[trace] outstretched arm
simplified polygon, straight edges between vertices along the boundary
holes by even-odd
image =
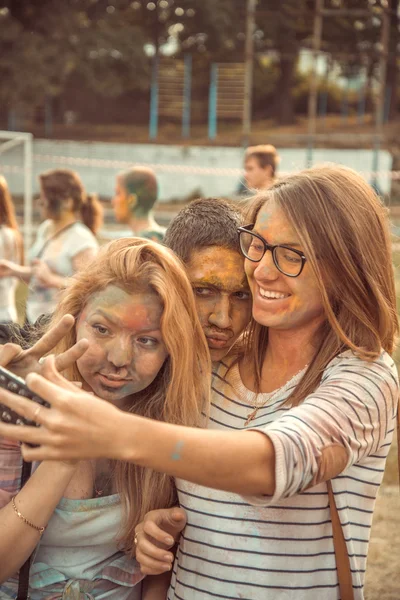
[[[37,527],[46,527],[57,505],[76,470],[77,465],[72,463],[56,462],[49,461],[41,464],[30,478],[22,490],[14,498],[15,510],[12,500],[6,492],[0,489],[0,505],[6,503],[0,510],[0,584],[18,571],[40,541],[40,532],[22,520],[16,513],[16,509],[29,521]],[[6,458],[8,454],[3,447],[0,456]]]
[[[34,259],[32,262],[33,267],[32,272],[38,281],[44,286],[51,288],[61,289],[66,287],[71,279],[52,271],[45,261],[38,259]],[[72,265],[74,272],[75,272],[81,269],[95,257],[96,253],[96,249],[92,248],[88,248],[83,250],[74,256],[72,260]]]
[[[29,282],[32,275],[32,268],[29,266],[20,265],[6,259],[0,259],[0,278],[5,277],[14,276],[19,278],[25,282]]]
[[[205,486],[248,495],[273,495],[275,488],[275,457],[272,443],[266,435],[255,431],[239,432],[213,431],[167,424],[123,412],[108,403],[82,391],[72,390],[69,383],[56,371],[53,358],[48,357],[44,372],[48,380],[36,374],[29,375],[27,382],[32,390],[52,404],[50,409],[41,407],[38,415],[36,404],[1,389],[0,400],[24,416],[35,419],[42,426],[38,428],[0,424],[0,435],[39,445],[39,449],[23,447],[23,456],[28,460],[94,458],[106,457],[130,462]]]

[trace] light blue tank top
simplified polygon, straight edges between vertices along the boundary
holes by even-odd
[[[42,538],[31,568],[30,579],[30,600],[107,600],[139,600],[141,596],[141,582],[143,578],[138,563],[118,550],[117,539],[121,524],[121,504],[119,495],[115,494],[107,497],[79,500],[62,498],[58,505]]]

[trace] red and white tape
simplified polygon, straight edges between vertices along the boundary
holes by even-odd
[[[85,158],[66,156],[60,156],[41,154],[35,154],[33,158],[35,163],[43,163],[75,167],[96,168],[118,170],[124,170],[134,166],[151,168],[155,171],[161,173],[173,173],[184,174],[205,175],[224,176],[240,178],[243,174],[243,170],[239,168],[202,167],[177,164],[155,163],[141,163],[130,161],[112,160],[96,158]],[[381,170],[376,172],[370,171],[359,171],[368,179],[375,177],[387,177],[393,180],[400,180],[400,171],[385,171]],[[5,173],[22,173],[24,170],[22,166],[2,164],[0,160],[0,170]],[[280,176],[284,176],[300,169],[293,169],[293,171],[280,171]]]

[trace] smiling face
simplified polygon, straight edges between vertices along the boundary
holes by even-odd
[[[251,298],[243,267],[243,259],[239,253],[233,250],[217,246],[205,248],[193,251],[190,259],[186,266],[186,270],[194,292],[198,315],[209,346],[212,361],[219,361],[225,356],[241,334],[249,322],[251,314]]]
[[[121,223],[128,223],[131,216],[129,208],[129,194],[127,190],[124,186],[122,181],[120,177],[117,177],[116,182],[115,190],[115,194],[111,202],[113,207],[116,220]]]
[[[301,330],[314,332],[325,318],[322,299],[317,283],[317,279],[311,269],[310,264],[306,262],[303,270],[299,276],[295,278],[286,276],[279,271],[274,264],[271,252],[267,251],[261,261],[257,263],[245,259],[245,269],[253,296],[253,317],[260,324],[276,330]],[[298,235],[280,208],[271,200],[260,209],[253,231],[260,235],[271,245],[284,245],[303,251]]]
[[[156,377],[168,355],[161,333],[160,324],[163,308],[158,296],[150,291],[130,294],[114,285],[113,284],[93,295],[83,310],[77,322],[76,331],[77,341],[85,337],[89,342],[89,349],[77,362],[78,369],[85,383],[84,386],[102,398],[116,404],[123,399],[148,387]]]

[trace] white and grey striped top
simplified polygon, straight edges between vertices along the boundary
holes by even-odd
[[[206,600],[210,598],[253,600],[340,600],[327,489],[321,464],[324,448],[339,448],[343,463],[336,470],[332,484],[350,558],[355,599],[362,600],[367,551],[374,505],[392,438],[398,399],[398,376],[393,360],[384,352],[376,362],[368,363],[347,352],[332,360],[325,371],[319,388],[296,408],[288,409],[283,403],[300,378],[301,374],[260,410],[249,428],[263,431],[270,436],[276,452],[276,491],[273,497],[248,498],[207,488],[180,480],[176,480],[180,504],[188,512],[188,524],[181,538],[167,600]],[[254,394],[244,387],[236,365],[229,372],[230,360],[226,359],[215,367],[209,428],[243,430]]]

